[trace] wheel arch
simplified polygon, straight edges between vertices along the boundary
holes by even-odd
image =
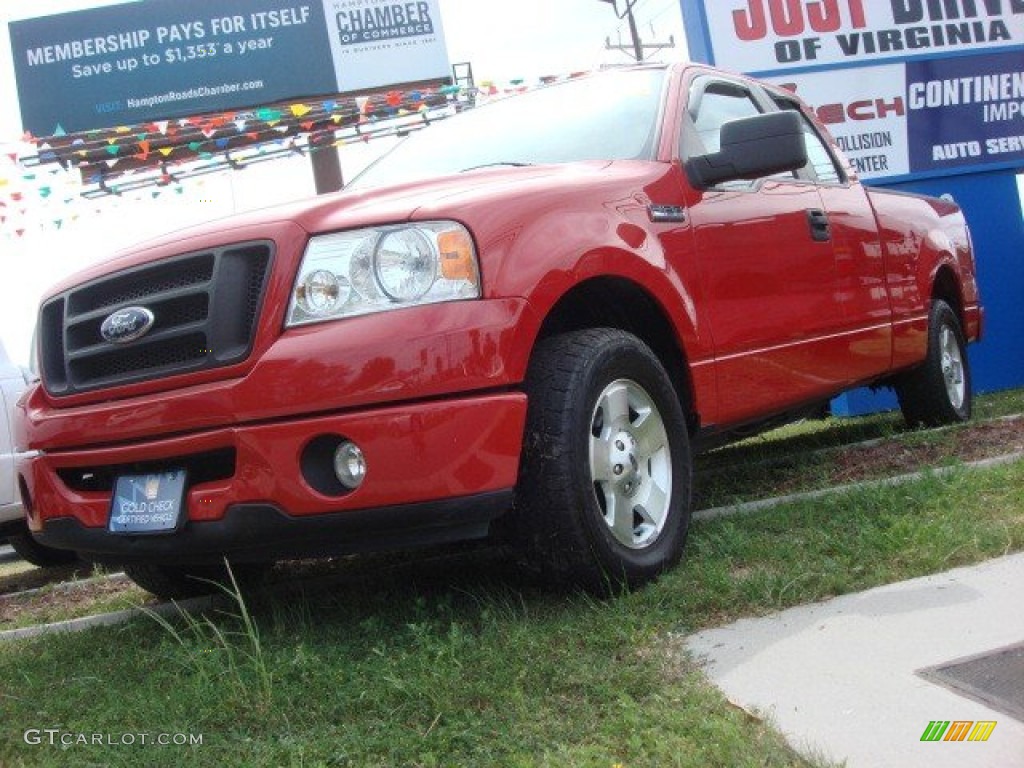
[[[542,320],[533,345],[534,350],[539,342],[554,335],[597,327],[611,327],[633,334],[649,346],[664,367],[674,385],[691,431],[698,426],[697,403],[691,370],[685,347],[666,309],[646,288],[631,279],[619,276],[606,275],[587,279],[572,286],[554,302]]]
[[[932,279],[931,300],[943,300],[952,308],[962,328],[966,331],[966,320],[964,310],[964,302],[959,282],[954,269],[950,263],[944,261],[939,264]]]

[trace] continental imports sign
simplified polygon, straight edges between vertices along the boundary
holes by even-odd
[[[939,171],[976,165],[980,163],[1013,162],[1024,166],[1024,52],[938,59],[907,63],[907,103],[911,170],[915,172]]]
[[[215,5],[201,0],[146,0],[9,24],[23,123],[32,134],[45,136],[253,106],[266,103],[445,78],[450,72],[437,1],[399,2],[392,0],[317,0],[290,4],[284,0],[219,0]]]
[[[914,55],[951,53],[1024,44],[1024,0],[718,0],[704,3],[711,52],[716,62],[751,74],[812,65],[863,64]]]
[[[870,179],[947,171],[981,164],[1024,163],[1024,56],[1017,52],[877,65],[858,69],[855,77],[841,78],[829,71],[776,76],[767,79],[799,93],[830,131],[861,178]]]

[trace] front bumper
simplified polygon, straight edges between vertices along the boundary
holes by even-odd
[[[512,392],[449,399],[349,413],[312,416],[263,424],[238,426],[158,440],[97,449],[41,453],[19,465],[30,529],[44,545],[79,551],[97,559],[184,563],[209,561],[227,555],[243,561],[346,553],[483,535],[489,521],[509,508],[517,475],[526,408],[526,395]],[[185,466],[197,481],[186,490],[186,523],[176,534],[131,536],[107,532],[113,477],[120,473],[160,471]],[[325,434],[354,441],[364,452],[368,469],[365,481],[357,491],[329,495],[312,488],[302,469],[303,453],[311,442]]]

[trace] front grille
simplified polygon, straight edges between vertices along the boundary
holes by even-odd
[[[265,292],[274,249],[270,242],[254,242],[186,255],[116,273],[78,287],[48,301],[40,310],[40,359],[44,384],[51,395],[62,396],[234,364],[246,360],[252,349],[259,311]],[[104,321],[114,313],[129,307],[142,307],[153,314],[153,324],[143,337],[127,343],[111,343],[100,334]]]

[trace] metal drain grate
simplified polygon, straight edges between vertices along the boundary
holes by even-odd
[[[916,673],[926,679],[1024,722],[1024,642],[979,655],[920,670]]]

